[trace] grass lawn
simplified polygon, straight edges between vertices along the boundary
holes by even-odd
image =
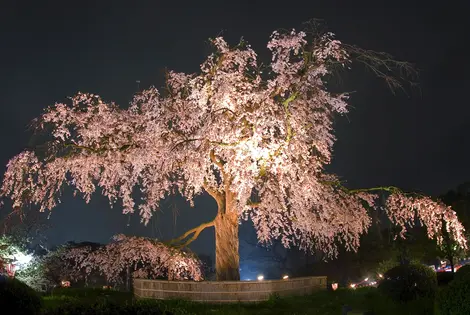
[[[135,303],[140,304],[146,309],[152,308],[167,311],[173,314],[270,314],[284,314],[339,315],[344,305],[350,306],[354,310],[348,314],[361,314],[365,311],[373,311],[375,315],[409,315],[433,314],[433,301],[417,301],[406,305],[395,303],[382,296],[373,288],[363,288],[356,290],[343,289],[334,292],[328,291],[317,292],[311,295],[283,298],[274,297],[266,302],[254,304],[231,304],[215,305],[174,300],[161,301],[151,300],[143,300],[135,301],[131,293],[97,289],[78,289],[68,288],[55,291],[52,295],[43,297],[45,310],[51,310],[68,305],[79,304],[128,304]]]

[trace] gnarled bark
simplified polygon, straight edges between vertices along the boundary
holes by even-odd
[[[215,239],[216,249],[215,253],[216,277],[217,281],[240,281],[239,262],[238,216],[235,197],[229,189],[224,193],[210,189],[205,186],[207,192],[216,200],[218,208],[218,214],[214,220],[200,225],[188,231],[181,236],[168,242],[170,245],[178,247],[185,247],[195,240],[204,229],[209,227],[214,226],[215,230]]]
[[[217,281],[240,281],[239,260],[238,218],[236,196],[230,190],[231,178],[227,176],[223,170],[223,166],[224,162],[211,151],[210,156],[211,161],[219,168],[220,173],[223,183],[224,191],[215,190],[205,183],[204,188],[208,194],[214,198],[217,203],[218,211],[216,218],[212,221],[202,224],[197,227],[190,230],[180,237],[171,241],[170,244],[181,243],[177,246],[183,247],[187,246],[198,237],[202,230],[213,225],[215,229],[215,246],[216,244],[215,257],[216,277]],[[192,235],[186,242],[182,241]]]
[[[239,263],[239,250],[238,227],[238,217],[236,212],[231,211],[223,213],[219,212],[215,220],[215,242],[216,246],[215,257],[216,277],[217,281],[236,281],[240,280]]]

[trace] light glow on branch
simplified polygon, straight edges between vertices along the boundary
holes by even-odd
[[[11,259],[12,257],[13,262],[17,268],[17,270],[27,267],[34,257],[32,254],[26,254],[22,252],[17,252],[16,254],[12,255]]]

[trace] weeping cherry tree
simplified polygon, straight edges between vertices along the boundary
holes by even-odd
[[[409,64],[394,61],[388,55],[364,50],[339,42],[332,33],[320,32],[307,33],[293,30],[286,32],[273,32],[267,46],[273,55],[269,66],[261,66],[255,51],[244,40],[232,48],[220,36],[212,40],[215,50],[201,65],[199,74],[167,72],[166,85],[161,92],[153,87],[136,94],[127,109],[92,94],[79,93],[66,103],[58,103],[47,108],[34,125],[51,136],[52,140],[46,143],[46,151],[26,150],[9,160],[0,194],[12,200],[13,209],[21,209],[27,204],[37,205],[41,211],[49,211],[59,203],[63,185],[69,186],[88,202],[97,189],[113,203],[121,199],[124,214],[137,212],[145,225],[159,208],[159,203],[171,194],[181,194],[193,205],[194,198],[205,192],[215,199],[218,210],[214,220],[197,226],[170,243],[184,248],[205,229],[213,226],[215,230],[217,280],[239,280],[238,226],[241,220],[251,220],[262,244],[279,238],[286,247],[297,246],[304,250],[321,251],[328,257],[336,257],[340,245],[352,251],[358,249],[361,235],[366,232],[371,223],[369,211],[378,205],[377,191],[387,190],[389,194],[385,210],[392,222],[400,226],[403,236],[408,227],[419,221],[427,228],[428,236],[441,241],[442,223],[460,246],[466,246],[463,227],[452,209],[428,197],[405,193],[394,187],[350,190],[345,188],[335,175],[326,173],[325,166],[330,163],[335,139],[333,127],[334,117],[348,112],[348,93],[332,93],[327,87],[328,79],[339,69],[348,70],[354,61],[362,63],[393,87],[401,85],[392,73],[395,68],[409,70]],[[141,200],[135,200],[134,187],[140,188]]]

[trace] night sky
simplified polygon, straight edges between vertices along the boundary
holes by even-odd
[[[470,141],[467,135],[470,127],[470,110],[466,93],[470,88],[470,63],[467,49],[470,1],[460,0],[443,2],[415,1],[313,1],[145,1],[35,1],[1,0],[0,5],[0,162],[3,170],[9,158],[18,153],[28,144],[32,134],[26,130],[28,123],[42,112],[43,108],[79,91],[94,93],[125,106],[137,89],[136,80],[140,80],[140,87],[162,86],[164,68],[194,73],[210,51],[207,39],[221,34],[234,45],[242,35],[269,63],[266,45],[271,31],[281,28],[301,28],[303,22],[313,18],[322,18],[340,40],[369,49],[389,52],[397,58],[415,63],[420,70],[420,89],[392,95],[383,84],[365,72],[354,71],[354,79],[344,81],[343,90],[355,91],[351,101],[352,107],[349,115],[337,119],[337,142],[330,170],[340,175],[353,188],[381,185],[395,185],[407,190],[418,190],[430,194],[440,194],[470,179]],[[206,196],[196,200],[196,207],[192,209],[178,198],[172,198],[163,205],[163,213],[147,227],[140,224],[137,216],[122,216],[119,204],[111,210],[105,198],[96,195],[90,205],[68,195],[60,207],[55,208],[49,222],[51,228],[47,233],[51,244],[59,244],[69,240],[106,242],[115,232],[168,239],[209,219],[216,213],[216,203]],[[206,230],[191,247],[198,252],[213,254],[213,230]],[[4,214],[10,209],[0,209]]]

